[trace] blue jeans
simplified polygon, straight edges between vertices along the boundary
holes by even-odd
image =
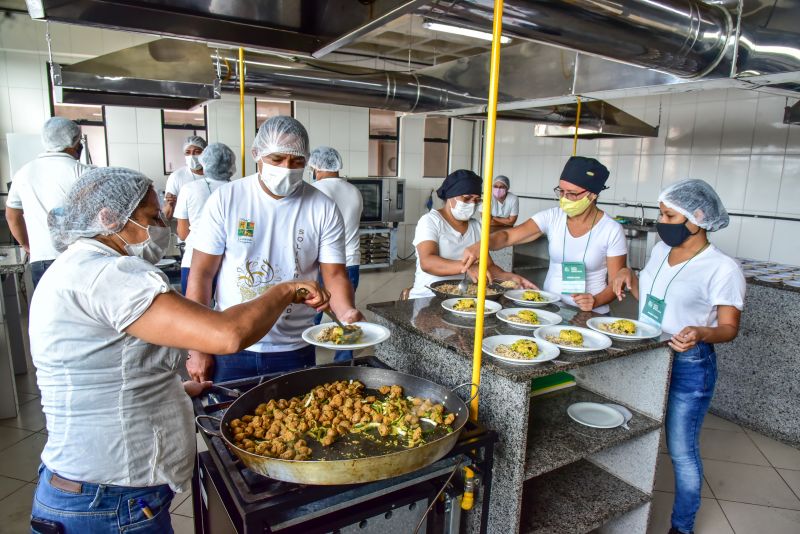
[[[360,274],[359,265],[346,267],[347,273],[353,287],[353,292],[354,296],[359,284]],[[353,352],[350,350],[337,350],[334,357],[334,361],[340,362],[345,361],[350,361],[353,357]],[[321,322],[323,314],[319,312],[315,317],[314,324],[319,325]]]
[[[672,526],[683,533],[689,533],[693,531],[696,514],[700,506],[703,469],[700,453],[699,439],[703,420],[709,407],[717,377],[717,367],[714,346],[706,343],[700,343],[684,353],[675,353],[669,392],[666,420],[666,439],[673,466],[675,478],[675,498],[671,521]]]
[[[48,260],[44,261],[31,262],[30,266],[31,270],[31,276],[34,289],[36,288],[47,269],[53,264],[54,260]]]
[[[169,534],[173,533],[169,510],[174,493],[167,485],[151,487],[128,487],[82,483],[79,493],[52,486],[50,482],[53,473],[42,464],[39,469],[39,481],[36,489],[31,513],[32,517],[60,523],[65,534],[85,534],[132,533]],[[148,519],[142,509],[142,504],[148,507],[154,516]]]
[[[292,371],[315,365],[315,348],[311,345],[292,351],[268,353],[262,353],[250,351],[241,351],[237,353],[223,356],[215,356],[214,361],[213,383],[263,375],[271,373]]]

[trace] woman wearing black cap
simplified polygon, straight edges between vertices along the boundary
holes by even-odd
[[[481,198],[481,178],[470,170],[458,170],[448,175],[437,192],[438,197],[444,201],[444,206],[440,209],[431,211],[421,217],[417,225],[413,242],[417,253],[417,265],[414,284],[410,294],[411,298],[429,297],[435,295],[426,286],[441,280],[462,278],[464,271],[461,259],[467,246],[481,239],[481,223],[472,217]],[[490,278],[498,278],[517,281],[524,287],[533,287],[533,284],[521,277],[504,271],[490,261],[488,273]],[[477,280],[477,266],[468,270],[473,281]]]
[[[545,290],[562,294],[562,300],[583,310],[604,313],[609,311],[608,304],[616,297],[608,283],[626,264],[627,246],[622,226],[599,209],[596,204],[599,193],[604,190],[609,174],[609,170],[596,159],[574,156],[569,159],[562,172],[558,186],[554,188],[559,200],[559,207],[541,211],[519,226],[491,234],[489,245],[491,251],[534,241],[544,234],[548,236],[550,264],[544,286]],[[462,269],[468,269],[477,261],[479,253],[479,242],[468,248],[463,257]]]

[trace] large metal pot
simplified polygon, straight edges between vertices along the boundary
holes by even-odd
[[[463,400],[454,392],[425,379],[391,370],[363,367],[320,367],[289,373],[261,384],[245,393],[230,406],[221,419],[203,415],[196,417],[198,427],[208,434],[220,437],[248,468],[260,474],[282,481],[316,485],[333,485],[370,482],[401,475],[424,467],[440,459],[452,449],[468,417],[468,410]],[[339,447],[349,447],[347,439],[341,439],[323,452],[314,441],[308,440],[316,460],[299,461],[265,457],[245,451],[234,444],[230,424],[232,420],[254,413],[257,406],[272,399],[287,399],[307,393],[317,386],[340,380],[359,380],[370,390],[385,385],[398,385],[403,387],[404,395],[426,398],[444,405],[447,412],[456,416],[452,426],[453,432],[414,448],[397,450],[389,453],[351,459],[325,458]],[[201,419],[219,420],[219,433],[200,424]],[[361,443],[366,453],[379,453],[368,448],[369,444]]]

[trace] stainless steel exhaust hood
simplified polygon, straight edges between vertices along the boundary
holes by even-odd
[[[25,0],[31,17],[53,21],[162,35],[198,41],[293,53],[297,55],[321,57],[379,26],[419,7],[426,0],[294,0],[272,1],[246,0],[227,1],[211,0],[140,0],[135,2],[122,0]]]

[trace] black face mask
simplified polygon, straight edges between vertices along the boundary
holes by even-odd
[[[674,224],[658,223],[656,225],[657,232],[662,241],[670,247],[678,247],[690,237],[696,234],[698,232],[692,233],[686,226],[686,222]]]

